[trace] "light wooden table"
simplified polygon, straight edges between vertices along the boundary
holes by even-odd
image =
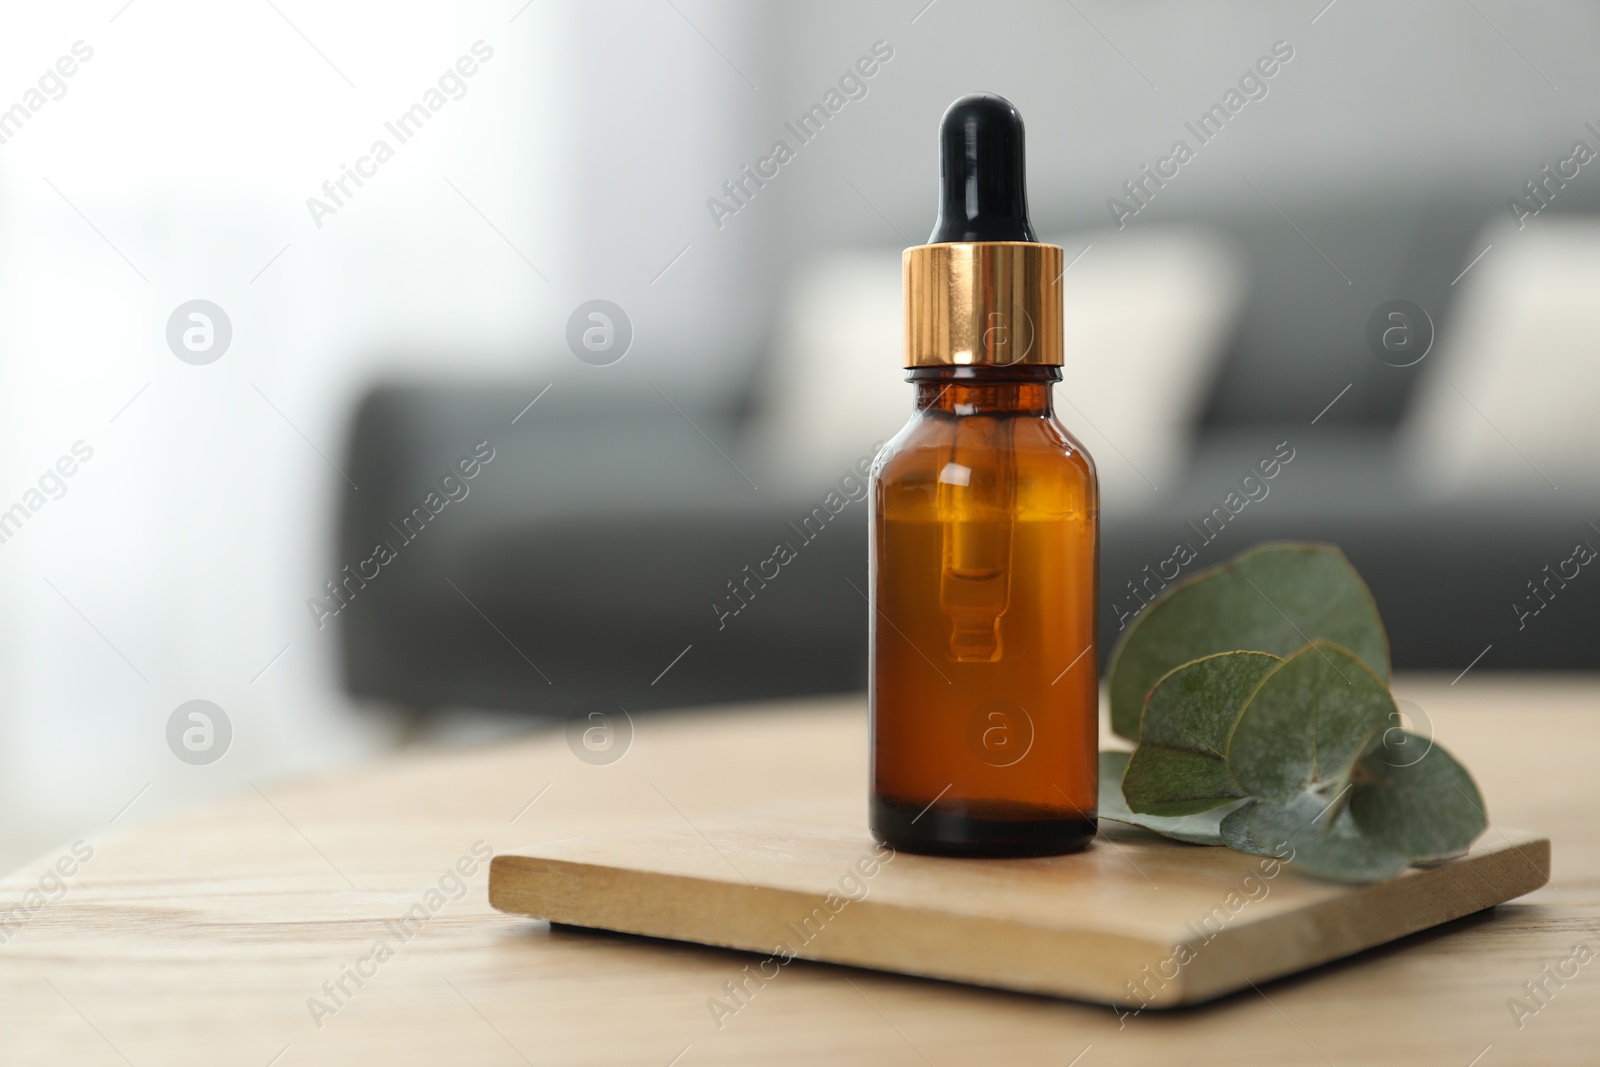
[[[1350,960],[1195,1009],[1122,1018],[1105,1008],[795,961],[718,1029],[706,1004],[758,957],[682,944],[551,928],[489,909],[479,852],[633,825],[677,825],[715,811],[820,797],[865,799],[865,710],[859,698],[641,718],[627,756],[608,767],[581,763],[558,734],[468,751],[422,752],[322,781],[267,783],[223,806],[86,842],[94,852],[60,888],[52,879],[0,949],[0,1063],[101,1065],[506,1064],[962,1064],[1400,1064],[1497,1065],[1600,1062],[1600,961],[1563,964],[1581,941],[1600,953],[1600,680],[1473,675],[1453,687],[1441,679],[1401,678],[1395,691],[1426,709],[1437,734],[1477,775],[1494,825],[1544,832],[1554,840],[1553,884],[1517,902]],[[0,881],[0,904],[22,897],[67,847]],[[455,864],[472,869],[459,900],[429,890],[456,891]],[[1538,1011],[1515,1021],[1507,1002],[1519,996]],[[1527,999],[1524,982],[1545,980],[1545,1003]],[[323,984],[342,981],[349,995],[330,998]],[[395,921],[419,904],[410,928]],[[313,996],[330,1008],[313,1018]],[[1569,977],[1546,980],[1545,964]]]

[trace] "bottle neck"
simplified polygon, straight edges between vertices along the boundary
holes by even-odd
[[[947,366],[914,368],[907,372],[907,378],[916,388],[915,411],[957,416],[976,415],[1010,415],[1048,417],[1053,415],[1052,385],[1061,378],[1060,368],[1051,366],[1020,365],[1009,367],[981,366]]]

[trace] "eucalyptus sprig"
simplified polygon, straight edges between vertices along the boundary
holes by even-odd
[[[1482,798],[1469,773],[1437,743],[1405,731],[1389,687],[1388,641],[1372,595],[1343,554],[1329,545],[1269,543],[1164,590],[1135,620],[1114,651],[1108,679],[1113,730],[1137,744],[1132,753],[1101,752],[1100,814],[1181,840],[1288,859],[1313,875],[1363,883],[1388,878],[1411,864],[1462,853],[1487,826]]]

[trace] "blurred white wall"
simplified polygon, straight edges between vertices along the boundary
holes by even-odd
[[[579,2],[354,5],[114,2],[9,9],[0,43],[0,108],[18,102],[64,56],[85,55],[0,147],[0,509],[19,501],[76,441],[93,454],[0,548],[0,859],[107,820],[138,793],[128,819],[265,774],[329,763],[383,743],[387,729],[349,713],[335,689],[333,637],[314,628],[305,603],[336,570],[330,546],[346,424],[358,393],[376,377],[415,374],[573,380],[585,368],[556,347],[570,307],[596,294],[626,301],[653,332],[686,335],[727,301],[648,285],[691,225],[630,194],[670,142],[694,158],[711,157],[743,90],[691,55],[704,42],[667,6],[650,27]],[[167,749],[163,727],[177,704],[200,697],[223,707],[236,734],[226,758],[208,767],[181,765]],[[232,344],[215,363],[191,366],[168,349],[167,317],[195,297],[219,304],[232,324]],[[318,225],[306,203],[382,138],[395,152]],[[692,292],[710,294],[737,275],[737,254],[679,263]],[[385,128],[445,77],[442,106],[406,144]],[[735,47],[755,34],[750,20],[733,9],[702,13],[702,26]],[[636,108],[639,83],[662,87],[658,116]]]
[[[1130,228],[1187,208],[1225,208],[1258,197],[1243,181],[1247,177],[1284,207],[1329,197],[1382,196],[1422,182],[1446,189],[1467,180],[1516,192],[1549,150],[1565,149],[1595,112],[1600,73],[1592,61],[1592,43],[1600,38],[1600,8],[1568,0],[1528,7],[1503,0],[1393,4],[1377,0],[1307,0],[1267,5],[1241,0],[1058,3],[1054,0],[830,0],[778,6],[790,73],[779,113],[796,112],[874,39],[888,39],[897,52],[865,101],[846,110],[790,186],[794,240],[823,244],[903,241],[891,225],[918,242],[931,230],[937,184],[934,131],[942,107],[964,93],[981,89],[1001,93],[1016,102],[1027,123],[1030,196],[1036,223],[1050,231],[1110,224],[1105,201],[1155,159],[1280,40],[1295,54],[1268,82],[1266,98],[1250,103]],[[846,177],[891,221],[884,221],[845,181]]]

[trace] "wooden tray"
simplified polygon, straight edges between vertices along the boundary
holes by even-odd
[[[1011,860],[959,860],[893,853],[873,843],[860,808],[812,806],[701,818],[689,825],[559,841],[493,858],[488,892],[494,908],[562,923],[759,952],[746,970],[751,991],[793,957],[1135,1007],[1168,1007],[1199,1002],[1354,953],[1513,899],[1549,880],[1549,839],[1491,828],[1468,855],[1370,886],[1350,887],[1314,880],[1274,861],[1217,848],[1184,845],[1111,822],[1089,850],[1070,856]]]

